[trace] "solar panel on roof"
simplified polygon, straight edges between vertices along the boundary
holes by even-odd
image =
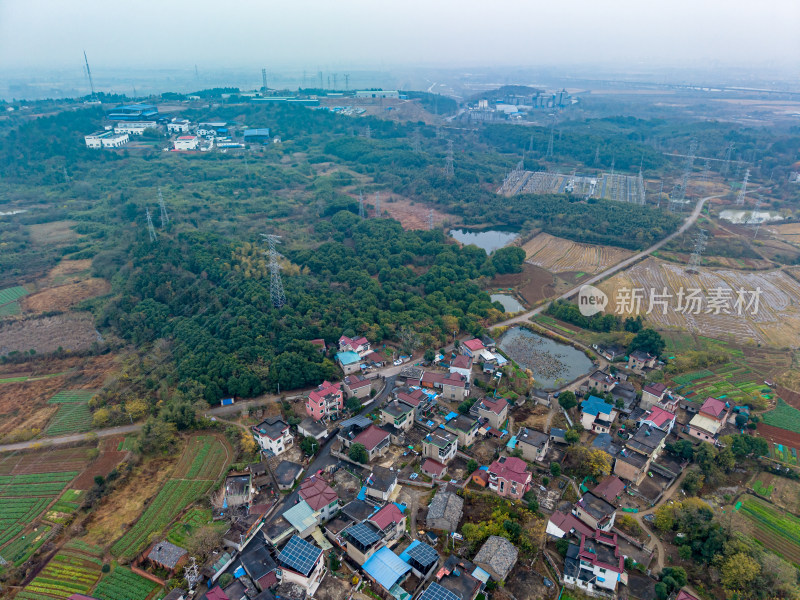
[[[432,547],[424,543],[420,543],[409,551],[408,556],[420,564],[426,566],[438,561],[438,554]]]
[[[435,582],[432,582],[418,600],[460,600],[459,596]]]
[[[304,575],[308,575],[313,568],[317,560],[321,554],[322,550],[310,543],[297,536],[293,536],[282,550],[278,556],[280,562],[285,566]]]
[[[365,547],[379,540],[380,536],[374,528],[364,523],[359,523],[347,529],[346,533]]]

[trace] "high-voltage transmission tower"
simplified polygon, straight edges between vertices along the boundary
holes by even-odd
[[[599,164],[600,154],[600,147],[599,144],[596,148],[596,150],[593,163],[594,165],[598,165]]]
[[[265,94],[268,90],[266,69],[264,68],[263,67],[261,71],[262,75],[262,90]]]
[[[762,198],[761,194],[758,194],[754,208],[750,218],[748,221],[748,225],[754,225],[755,227],[754,235],[753,239],[757,238],[758,231],[760,227],[761,221],[758,216],[758,211],[760,207],[762,202]]]
[[[434,228],[434,211],[431,209],[429,212],[428,217],[428,221],[427,226],[428,224],[428,230],[433,230]]]
[[[528,150],[529,152],[533,152],[534,146],[534,136],[535,135],[531,134],[529,144]]]
[[[698,273],[698,269],[700,265],[702,253],[705,250],[707,237],[706,231],[699,228],[694,238],[694,246],[692,254],[691,253],[687,269],[687,273],[696,274]]]
[[[359,191],[359,204],[358,215],[361,219],[365,217],[364,202],[363,193]]]
[[[375,216],[376,218],[380,218],[381,214],[381,207],[380,192],[376,192],[374,209],[375,211]]]
[[[750,170],[748,168],[745,173],[742,185],[739,191],[737,196],[736,205],[744,205],[746,195],[746,191],[749,178],[750,174]]]
[[[164,230],[169,223],[169,219],[163,196],[160,187],[158,189],[158,203],[160,208],[160,212],[161,228]]]
[[[644,205],[646,202],[646,183],[644,182],[642,168],[643,164],[641,162],[636,184],[637,188],[636,200],[639,204]]]
[[[422,150],[421,145],[421,141],[419,132],[415,130],[412,136],[411,143],[412,141],[412,150],[416,153],[420,153]]]
[[[720,170],[720,174],[723,176],[727,175],[730,167],[730,163],[732,155],[734,148],[734,142],[730,142],[726,148],[723,158],[723,164]]]
[[[146,207],[146,215],[147,227],[150,241],[152,242],[156,241],[157,237],[155,229],[153,225],[152,218],[149,208],[150,207]]]
[[[194,590],[194,589],[201,579],[196,562],[195,557],[191,557],[191,564],[187,566],[185,570],[184,575],[186,579],[190,590]]]
[[[84,51],[84,55],[87,74],[89,80],[91,92],[90,103],[100,103],[95,91],[93,83],[93,79],[91,73],[86,52]]]
[[[546,154],[546,158],[552,158],[554,153],[554,132],[555,118],[553,121],[550,130],[547,149]]]
[[[452,140],[448,140],[448,148],[446,158],[444,173],[446,177],[450,178],[454,178],[454,163],[453,144]]]
[[[678,204],[682,206],[685,198],[687,185],[691,174],[698,144],[696,139],[692,139],[690,145],[685,164],[681,180],[676,184],[670,197],[670,211],[674,212]]]
[[[70,178],[67,171],[66,167],[64,165],[63,169],[63,173],[64,179],[66,184],[70,183]]]
[[[371,137],[371,128],[369,124],[368,124],[366,128],[364,136],[366,137],[364,138],[370,139]]]
[[[280,241],[280,236],[272,234],[261,234],[262,238],[268,242],[269,249],[266,253],[269,259],[269,266],[271,274],[270,291],[270,296],[272,303],[275,308],[280,308],[287,304],[281,277],[280,271],[282,267],[279,262],[280,254],[276,251],[276,246]]]
[[[710,177],[711,169],[710,162],[709,160],[705,160],[704,167],[702,175],[702,179],[704,183],[708,183],[710,181]]]

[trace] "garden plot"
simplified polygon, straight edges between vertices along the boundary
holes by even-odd
[[[0,325],[0,355],[6,355],[13,351],[22,352],[33,350],[39,354],[46,354],[54,352],[61,348],[65,350],[78,351],[90,349],[94,343],[103,341],[95,327],[92,315],[88,313],[71,313],[54,316],[12,321]]]
[[[796,300],[800,295],[800,283],[782,271],[758,272],[746,272],[722,269],[716,270],[701,268],[694,274],[686,273],[686,266],[667,263],[650,257],[598,286],[609,296],[608,312],[617,311],[617,299],[622,288],[643,289],[645,296],[638,311],[625,312],[623,316],[636,313],[644,314],[649,309],[650,289],[661,295],[665,289],[672,296],[665,314],[658,304],[646,318],[650,324],[660,328],[676,328],[697,332],[712,338],[757,342],[779,347],[793,345],[800,336],[800,305]],[[679,289],[686,291],[699,288],[703,297],[707,299],[712,289],[732,290],[728,309],[717,314],[707,313],[708,305],[704,299],[700,314],[675,312]],[[735,290],[761,290],[758,311],[744,310],[740,316],[732,305],[736,297]]]
[[[100,600],[145,600],[155,591],[159,588],[158,584],[145,578],[122,566],[118,566],[100,581],[92,595]]]
[[[738,404],[743,404],[755,398],[769,402],[772,398],[773,391],[762,382],[764,378],[746,366],[735,363],[727,363],[712,368],[686,373],[672,378],[672,387],[679,393],[688,399],[701,404],[709,397],[718,398]]]
[[[96,392],[89,390],[66,390],[57,393],[48,403],[59,405],[58,410],[47,427],[46,434],[52,436],[83,432],[91,429],[92,415],[88,403]]]
[[[88,595],[100,578],[102,565],[102,549],[84,544],[76,541],[71,541],[66,544],[47,564],[16,598],[22,600],[33,600],[66,599],[75,594]]]
[[[570,272],[581,272],[585,274],[596,274],[615,264],[631,256],[633,253],[624,249],[578,243],[544,233],[540,233],[522,246],[526,253],[526,262],[543,268],[553,273]]]
[[[767,548],[795,565],[800,564],[800,519],[775,507],[771,504],[760,499],[748,495],[743,498],[741,509],[737,512],[745,522],[746,530],[759,542]]]

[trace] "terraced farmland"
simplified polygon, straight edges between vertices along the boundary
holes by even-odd
[[[131,559],[138,555],[147,544],[152,533],[163,531],[187,507],[206,493],[222,473],[228,461],[227,451],[224,445],[214,436],[195,436],[189,442],[175,468],[172,479],[168,480],[133,527],[122,536],[111,548],[111,553],[118,557]]]
[[[800,519],[789,513],[785,512],[762,500],[748,495],[743,502],[739,514],[748,521],[749,529],[752,536],[766,547],[796,565],[800,565]]]
[[[718,398],[740,404],[745,403],[750,399],[757,398],[764,400],[771,400],[773,391],[762,382],[764,378],[743,364],[731,362],[708,369],[704,369],[672,377],[672,387],[680,394],[691,400],[700,404],[710,397]]]
[[[88,596],[101,577],[102,559],[102,549],[84,544],[72,542],[68,542],[48,563],[44,568],[15,598],[23,600],[38,600],[65,599],[76,593]]]
[[[100,581],[92,595],[100,600],[145,600],[159,587],[157,584],[141,576],[122,566],[118,566]]]
[[[90,390],[65,390],[57,393],[47,402],[51,404],[59,404],[58,409],[46,429],[46,435],[62,435],[87,431],[91,428],[92,414],[87,402],[96,394]]]
[[[526,255],[526,262],[543,268],[553,273],[566,272],[583,272],[583,274],[596,274],[632,255],[632,252],[617,248],[576,243],[569,240],[557,237],[544,233],[540,233],[523,245]]]
[[[30,524],[35,521],[74,478],[78,472],[66,472],[25,475],[8,475],[0,476],[0,555],[8,561],[12,560],[16,563],[19,559],[17,555],[21,549],[8,543],[14,540]]]

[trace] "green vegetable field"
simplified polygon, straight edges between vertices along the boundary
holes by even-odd
[[[747,497],[743,502],[739,513],[751,523],[753,531],[752,536],[768,548],[796,565],[800,564],[800,519],[791,514],[780,510],[768,503],[755,497]]]

